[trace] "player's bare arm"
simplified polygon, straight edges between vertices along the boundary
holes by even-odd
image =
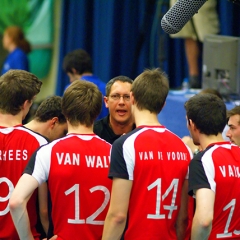
[[[34,239],[31,232],[30,227],[29,219],[26,207],[27,203],[33,192],[38,186],[38,183],[36,179],[31,176],[27,174],[23,174],[19,181],[18,182],[13,192],[9,202],[10,210],[14,224],[21,240],[32,240]]]
[[[39,186],[38,191],[39,209],[39,213],[41,222],[44,230],[46,234],[47,234],[49,226],[48,209],[48,187],[46,181]]]
[[[196,208],[195,215],[194,215],[192,228],[191,237],[192,240],[203,240],[208,239],[209,236],[212,228],[212,223],[213,219],[214,209],[215,194],[212,190],[205,188],[201,188],[203,189],[198,189],[196,192]]]
[[[185,180],[183,184],[181,198],[181,204],[176,224],[176,228],[177,236],[178,240],[182,240],[185,239],[185,235],[188,223],[188,180]]]
[[[113,181],[111,196],[110,205],[105,221],[102,240],[115,240],[120,239],[124,230],[126,222],[128,209],[129,201],[132,185],[132,181],[126,180],[124,179],[114,178]]]

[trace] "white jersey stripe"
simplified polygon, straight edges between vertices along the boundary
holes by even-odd
[[[211,188],[215,193],[216,191],[216,183],[214,179],[215,179],[215,169],[212,156],[213,152],[218,148],[223,147],[221,148],[231,149],[231,145],[229,144],[224,144],[222,145],[216,145],[211,148],[207,151],[206,152],[202,157],[202,161],[203,167],[207,177],[209,183]]]
[[[21,131],[29,132],[28,133],[33,136],[34,136],[39,143],[40,145],[44,145],[44,144],[48,143],[46,139],[47,138],[45,138],[41,135],[37,133],[36,133],[33,131],[23,126],[18,126],[20,127],[15,127],[13,128]]]

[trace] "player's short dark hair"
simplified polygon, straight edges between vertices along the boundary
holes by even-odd
[[[234,108],[228,111],[227,112],[227,119],[228,119],[232,116],[236,115],[240,115],[240,106],[235,106]],[[238,123],[240,126],[240,121]]]
[[[62,109],[65,116],[71,125],[76,126],[80,124],[90,127],[101,111],[102,103],[102,94],[96,85],[90,82],[86,81],[74,81],[65,91],[63,96],[62,103]]]
[[[81,49],[77,49],[73,51],[68,53],[64,58],[63,63],[63,68],[66,73],[73,73],[72,69],[74,68],[80,75],[84,73],[88,72],[92,73],[92,61],[90,56],[85,50]]]
[[[48,122],[46,121],[53,119],[51,118],[57,117],[60,124],[66,123],[66,119],[62,112],[62,98],[58,96],[52,96],[42,101],[37,110],[35,114],[34,119],[40,122]]]
[[[4,74],[0,78],[0,112],[4,114],[8,114],[15,115],[19,113],[25,101],[32,101],[34,96],[39,93],[41,88],[42,82],[33,74],[29,72],[22,70],[10,70]]]
[[[198,94],[190,98],[185,104],[186,113],[188,120],[192,119],[192,121],[200,132],[207,135],[216,135],[222,132],[226,124],[226,107],[224,102],[220,98],[215,95],[205,93],[207,94]]]
[[[115,77],[110,80],[109,81],[106,85],[106,96],[109,96],[110,94],[112,85],[116,82],[119,81],[124,83],[125,82],[132,84],[133,82],[134,81],[130,78],[126,76],[121,75],[116,77]]]
[[[132,91],[136,105],[140,110],[144,110],[144,109],[148,110],[152,113],[154,113],[158,114],[162,109],[166,100],[167,94],[168,96],[169,86],[167,76],[161,70],[157,68],[158,69],[147,69],[136,78],[133,83],[131,91]]]

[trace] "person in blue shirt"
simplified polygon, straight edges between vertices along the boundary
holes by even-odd
[[[26,40],[23,32],[22,29],[17,26],[9,26],[9,27],[5,29],[3,37],[3,46],[9,53],[5,60],[1,71],[1,75],[2,75],[11,69],[17,69],[29,71],[29,67],[28,58],[27,54],[31,51],[31,47],[29,42]]]
[[[85,50],[81,49],[77,49],[75,50],[70,52],[64,57],[63,64],[63,70],[65,71],[69,78],[70,82],[65,88],[66,89],[73,81],[78,80],[83,80],[91,82],[97,85],[103,96],[105,96],[105,91],[106,83],[104,82],[95,75],[93,74],[92,65],[92,61],[90,56]],[[101,113],[100,114],[96,120],[100,119],[108,115],[108,110],[105,105],[103,100]]]

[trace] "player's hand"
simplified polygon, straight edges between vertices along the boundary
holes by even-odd
[[[51,238],[49,239],[51,240],[56,240],[58,236],[56,235],[55,235]]]
[[[182,139],[183,142],[190,148],[193,153],[194,153],[196,149],[199,149],[199,146],[196,146],[193,142],[192,138],[188,136],[184,136]]]

